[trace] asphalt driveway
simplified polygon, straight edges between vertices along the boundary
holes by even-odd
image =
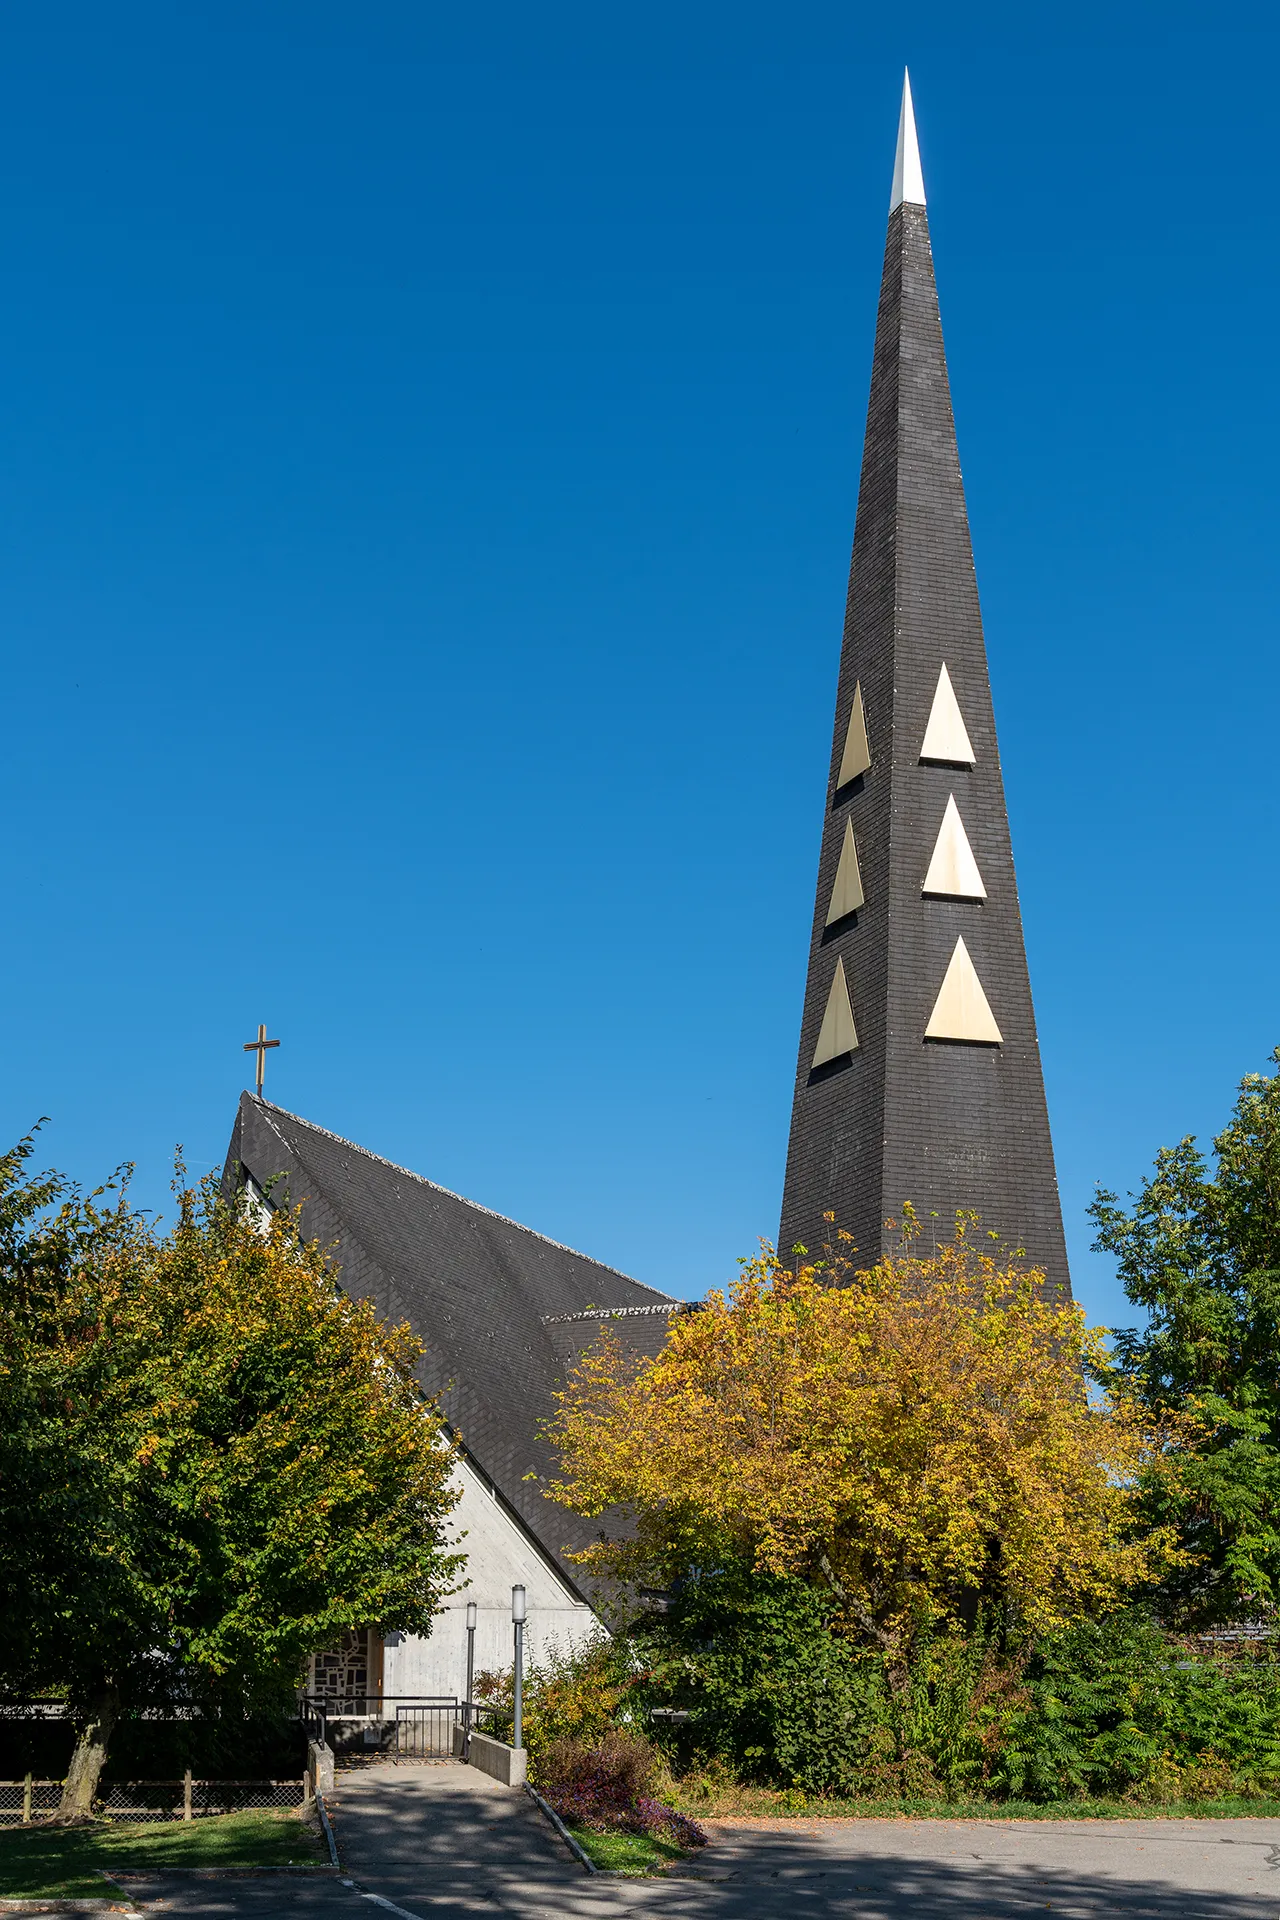
[[[873,1820],[711,1823],[712,1843],[672,1877],[641,1881],[584,1874],[524,1794],[499,1787],[470,1768],[385,1766],[340,1777],[332,1816],[345,1871],[325,1880],[267,1879],[185,1880],[159,1874],[129,1883],[136,1898],[177,1920],[227,1916],[232,1920],[342,1920],[398,1912],[415,1920],[629,1920],[920,1920],[1011,1920],[1051,1912],[1057,1920],[1280,1920],[1280,1822],[1268,1820],[998,1821]]]

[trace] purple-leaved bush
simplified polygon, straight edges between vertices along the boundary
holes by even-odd
[[[622,1830],[648,1835],[685,1848],[706,1845],[707,1835],[697,1822],[665,1805],[651,1793],[655,1768],[655,1752],[641,1736],[611,1730],[599,1743],[589,1746],[570,1740],[555,1742],[538,1761],[539,1788],[564,1822],[597,1831]]]

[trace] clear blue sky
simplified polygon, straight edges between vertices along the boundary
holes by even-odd
[[[655,1284],[696,1294],[776,1226],[901,70],[910,61],[1056,1149],[1078,1291],[1096,1318],[1126,1315],[1083,1215],[1095,1179],[1132,1186],[1160,1143],[1222,1124],[1236,1079],[1280,1041],[1277,777],[1280,374],[1277,352],[1277,41],[1262,7],[650,4],[453,7],[398,1],[94,6],[55,1],[9,14],[0,55],[0,609],[6,650],[3,1130],[50,1113],[45,1154],[87,1181],[132,1158],[142,1199],[163,1204],[175,1140],[197,1170],[221,1162],[258,1020],[282,1037],[267,1088],[285,1106]]]

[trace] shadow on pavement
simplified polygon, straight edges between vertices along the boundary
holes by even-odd
[[[734,1894],[744,1901],[740,1910],[780,1915],[790,1907],[866,1916],[866,1920],[999,1920],[1006,1915],[1052,1912],[1056,1915],[1144,1915],[1156,1920],[1280,1920],[1280,1826],[1270,1822],[1156,1822],[1076,1823],[846,1822],[768,1830],[720,1827],[704,1855],[695,1856],[686,1904],[664,1903],[662,1912],[674,1916],[736,1912]]]
[[[582,1873],[524,1791],[503,1788],[472,1769],[461,1767],[384,1770],[341,1781],[328,1807],[343,1864],[358,1875],[369,1869],[383,1872],[426,1866],[444,1874],[456,1869],[524,1872],[531,1869],[572,1870],[571,1878]]]
[[[905,1821],[797,1822],[774,1828],[714,1824],[712,1844],[673,1876],[649,1880],[585,1875],[526,1797],[459,1769],[383,1771],[340,1782],[332,1813],[346,1875],[357,1883],[257,1881],[182,1882],[157,1874],[135,1892],[178,1920],[240,1915],[245,1920],[339,1920],[385,1913],[369,1893],[425,1920],[625,1920],[632,1915],[672,1920],[1011,1920],[1052,1913],[1056,1920],[1138,1920],[1280,1920],[1280,1824],[1266,1821],[983,1822]]]

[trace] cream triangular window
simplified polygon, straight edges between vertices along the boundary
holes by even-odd
[[[975,756],[945,662],[941,667],[924,739],[919,759],[969,766],[975,765]]]
[[[830,899],[825,925],[829,927],[865,905],[865,899],[852,823],[847,820],[839,861]]]
[[[922,890],[923,894],[943,897],[981,900],[986,898],[986,890],[963,825],[953,793],[949,798]]]
[[[958,938],[924,1035],[932,1040],[965,1042],[983,1044],[1001,1044],[1002,1037],[963,939]]]
[[[842,788],[870,768],[871,760],[860,681],[855,688],[837,786]]]
[[[838,959],[812,1063],[814,1069],[857,1049],[859,1044],[842,958]]]

